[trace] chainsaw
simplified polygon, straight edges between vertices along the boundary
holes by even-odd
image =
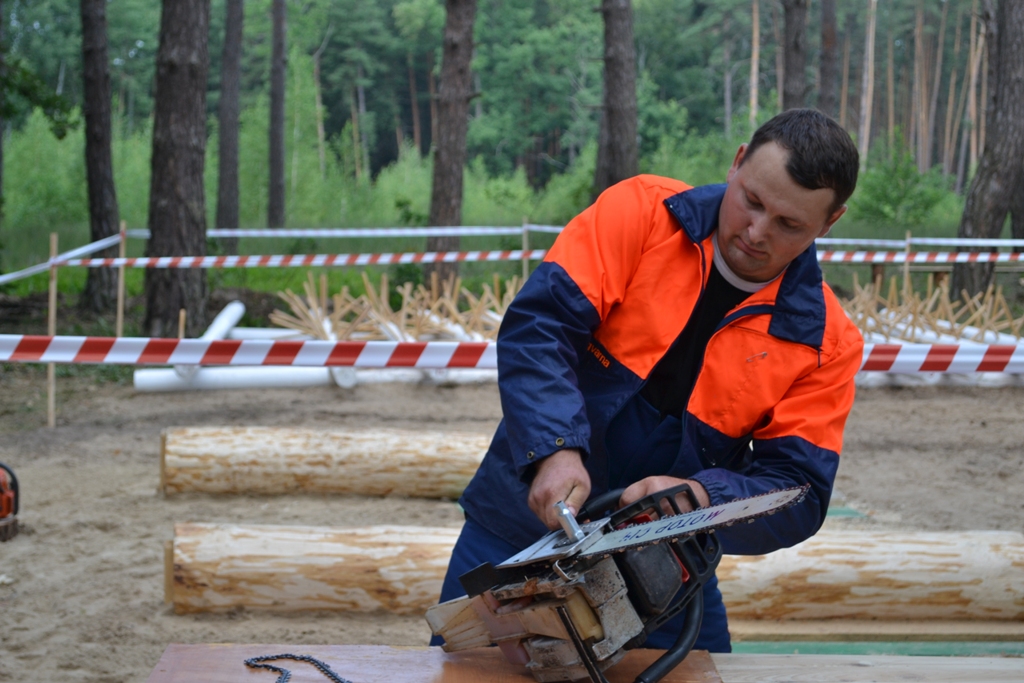
[[[19,492],[18,481],[10,467],[0,463],[0,542],[6,542],[18,534],[18,524],[17,517],[19,501]]]
[[[636,683],[656,683],[684,660],[698,638],[703,614],[703,586],[713,577],[723,551],[713,530],[768,515],[802,501],[809,486],[790,488],[701,509],[692,490],[686,483],[651,495],[602,517],[617,505],[622,489],[592,498],[575,517],[563,501],[555,504],[561,527],[497,566],[486,563],[459,577],[467,595],[429,608],[425,615],[434,635],[444,637],[443,650],[450,652],[496,644],[511,663],[524,665],[538,682],[589,680],[593,683],[607,683],[604,672],[623,658],[627,650],[642,647],[648,636],[685,610],[684,625],[674,645],[636,678]],[[686,496],[692,511],[682,511],[676,496]]]

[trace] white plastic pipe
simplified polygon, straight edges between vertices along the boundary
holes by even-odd
[[[282,328],[233,327],[225,338],[235,340],[312,340],[313,337],[294,330]]]
[[[214,340],[225,339],[233,328],[240,322],[246,311],[245,305],[240,301],[235,300],[227,304],[215,318],[201,337],[204,340]]]
[[[267,388],[297,388],[332,385],[334,382],[330,368],[303,367],[200,367],[187,378],[182,377],[173,369],[141,369],[134,372],[134,388],[141,392],[159,392],[168,391]]]
[[[245,306],[242,302],[235,300],[227,304],[211,323],[200,339],[205,340],[224,340],[245,314]],[[182,378],[187,380],[197,371],[198,365],[174,365],[174,371]]]

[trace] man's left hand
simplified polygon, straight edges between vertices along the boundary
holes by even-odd
[[[644,497],[684,483],[689,485],[702,508],[710,505],[710,499],[704,487],[698,481],[667,476],[652,476],[641,480],[626,488],[620,499],[620,507],[624,507]],[[681,511],[686,512],[694,509],[688,497],[684,494],[676,497]]]

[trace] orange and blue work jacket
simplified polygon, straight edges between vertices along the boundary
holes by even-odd
[[[759,554],[793,545],[813,535],[824,521],[839,460],[844,425],[854,399],[854,377],[861,363],[863,340],[822,278],[813,245],[791,262],[782,275],[727,313],[708,342],[701,366],[681,418],[650,416],[651,407],[638,395],[651,372],[683,330],[707,284],[725,184],[692,188],[676,180],[641,175],[611,187],[568,225],[507,310],[498,337],[499,388],[504,416],[481,466],[460,501],[469,516],[512,544],[525,547],[547,531],[526,504],[530,482],[537,462],[563,448],[580,449],[592,482],[592,495],[658,474],[700,481],[715,504],[791,486],[810,484],[809,494],[801,504],[749,524],[730,527],[719,532],[726,553]]]

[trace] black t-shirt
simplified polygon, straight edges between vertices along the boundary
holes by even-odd
[[[640,395],[664,416],[671,415],[680,418],[685,410],[704,357],[706,347],[716,328],[728,312],[752,294],[730,285],[712,262],[710,275],[703,295],[698,302],[687,324],[670,348],[653,369]]]

